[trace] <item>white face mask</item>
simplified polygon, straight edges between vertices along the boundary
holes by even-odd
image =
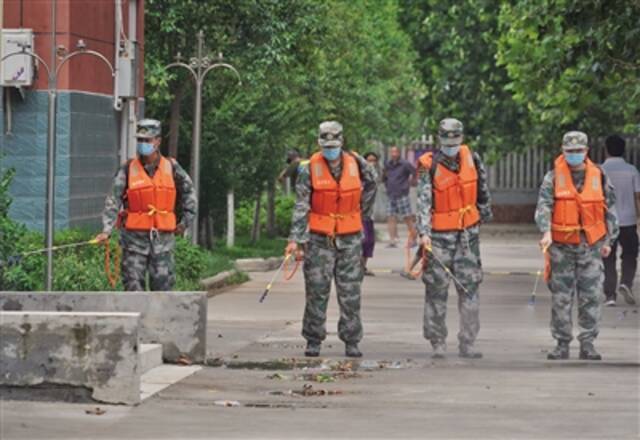
[[[440,149],[442,153],[449,157],[455,157],[458,153],[460,149],[460,148],[459,144],[458,146],[441,146]]]

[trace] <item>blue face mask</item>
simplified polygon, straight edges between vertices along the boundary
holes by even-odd
[[[564,157],[567,163],[571,166],[575,167],[580,165],[585,161],[586,153],[564,153]]]
[[[153,144],[146,142],[138,142],[137,145],[137,151],[139,155],[144,156],[148,156],[152,154],[155,150],[155,148]]]
[[[334,147],[336,148],[329,148],[326,147],[322,148],[322,153],[325,159],[329,161],[333,161],[338,159],[340,157],[341,149],[341,148]]]
[[[460,149],[460,146],[441,146],[441,149],[442,153],[449,157],[455,157],[458,153]]]

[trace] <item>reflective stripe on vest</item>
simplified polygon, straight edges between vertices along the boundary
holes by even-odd
[[[432,181],[433,190],[432,227],[433,231],[445,231],[464,230],[480,222],[480,214],[477,207],[477,186],[478,176],[472,153],[466,145],[462,145],[459,152],[460,168],[458,173],[452,171],[440,163],[437,164]],[[419,159],[421,165],[429,172],[432,166],[432,153],[425,153]]]
[[[154,229],[165,232],[173,232],[176,228],[176,217],[175,213],[176,193],[172,164],[168,159],[161,157],[156,171],[153,178],[148,175],[139,159],[134,159],[130,162],[128,172],[127,203],[127,216],[125,226],[126,230],[148,231]]]
[[[555,161],[554,174],[554,203],[551,230],[554,242],[566,244],[579,244],[581,240],[581,232],[584,232],[588,243],[592,245],[604,237],[607,233],[605,218],[606,203],[602,186],[602,171],[588,159],[586,161],[585,178],[582,192],[578,192],[574,184],[569,167],[562,154]]]
[[[313,232],[329,236],[352,234],[362,231],[362,224],[360,208],[362,188],[358,164],[355,158],[347,153],[342,153],[343,167],[339,183],[333,178],[328,165],[321,153],[315,153],[310,160],[309,166],[312,187],[311,204],[311,210],[309,216],[309,229]]]

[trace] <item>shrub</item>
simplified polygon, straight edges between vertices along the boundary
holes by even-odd
[[[277,195],[275,202],[275,220],[276,232],[278,236],[284,237],[288,236],[291,226],[291,219],[295,202],[295,196]],[[238,236],[250,236],[253,223],[255,208],[255,200],[251,201],[241,201],[235,211],[235,229]],[[266,198],[264,195],[261,204],[260,215],[261,233],[266,232],[266,220],[267,216],[266,203]]]

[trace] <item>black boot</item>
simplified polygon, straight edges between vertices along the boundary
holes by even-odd
[[[569,359],[569,342],[559,341],[553,351],[548,352],[547,359],[552,360],[564,360]]]
[[[461,344],[459,347],[459,357],[463,358],[474,359],[479,359],[483,357],[482,353],[474,349],[473,345],[471,344]]]
[[[307,345],[305,352],[305,356],[308,357],[318,357],[320,354],[321,347],[321,343],[319,342],[309,341],[308,340]]]
[[[596,351],[592,342],[585,342],[581,344],[579,358],[582,360],[594,360],[598,361],[602,360],[602,356]]]
[[[357,343],[347,343],[345,347],[345,353],[347,357],[362,357],[362,354],[358,347]]]

